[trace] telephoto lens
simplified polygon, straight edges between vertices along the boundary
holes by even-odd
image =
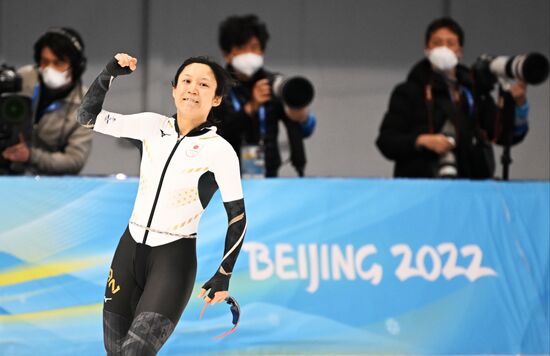
[[[524,81],[529,84],[534,85],[540,84],[548,78],[549,66],[548,59],[543,55],[539,53],[530,53],[528,54],[509,56],[498,56],[491,59],[489,66],[490,71],[496,76],[509,79],[518,79]]]
[[[314,88],[311,82],[307,79],[299,76],[287,78],[281,75],[275,75],[270,81],[272,88],[273,95],[281,99],[285,105],[291,108],[298,109],[307,107],[312,101],[314,97]]]

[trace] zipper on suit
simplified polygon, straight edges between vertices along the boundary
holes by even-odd
[[[154,214],[159,197],[165,175],[169,164],[180,143],[186,136],[177,139],[177,141],[172,150],[164,166],[159,182],[157,190],[153,204],[151,210],[149,218],[147,225],[147,229],[145,231],[142,243],[145,244],[149,233],[149,229],[151,225]]]

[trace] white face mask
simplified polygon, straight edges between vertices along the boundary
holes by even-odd
[[[46,67],[45,69],[40,69],[39,71],[42,77],[43,82],[48,88],[53,89],[58,89],[63,87],[71,83],[71,78],[68,70],[64,72],[59,71],[50,67]]]
[[[458,63],[458,59],[456,55],[452,50],[445,46],[441,46],[432,49],[426,53],[429,60],[435,69],[442,71],[448,71],[456,67]]]
[[[263,63],[263,56],[257,54],[251,53],[246,53],[235,56],[232,60],[231,64],[236,70],[249,77],[253,75],[256,71],[262,67]]]

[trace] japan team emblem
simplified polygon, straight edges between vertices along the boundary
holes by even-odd
[[[198,155],[202,148],[202,145],[196,144],[192,144],[186,151],[186,155],[189,157],[194,157]]]

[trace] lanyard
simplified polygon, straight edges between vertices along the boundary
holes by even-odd
[[[260,131],[260,136],[262,140],[263,140],[266,134],[266,110],[264,105],[261,105],[258,110],[258,114]]]
[[[258,110],[259,127],[260,131],[260,136],[263,141],[264,136],[265,137],[267,129],[266,126],[267,126],[266,122],[267,118],[265,106],[261,105]],[[238,99],[233,91],[231,91],[230,94],[231,101],[235,112],[239,112],[241,110],[242,106]]]
[[[230,95],[233,107],[235,112],[237,112],[241,110],[241,105],[236,96],[234,92],[232,91],[231,90]]]
[[[474,105],[474,99],[472,94],[470,90],[464,86],[460,86],[466,98],[468,106],[468,110],[471,117],[473,115]]]

